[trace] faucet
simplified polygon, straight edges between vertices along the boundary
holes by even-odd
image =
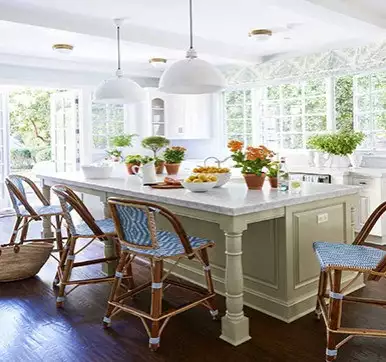
[[[211,156],[212,157],[207,157],[204,161],[204,166],[206,166],[206,162],[209,160],[214,159],[220,169],[221,165],[221,164],[225,162],[231,158],[231,156],[226,157],[224,160],[220,161],[217,157]]]
[[[220,160],[216,157],[212,156],[211,157],[207,157],[204,161],[204,166],[206,166],[207,161],[212,160],[210,159],[214,159],[218,166],[219,168],[221,164]]]

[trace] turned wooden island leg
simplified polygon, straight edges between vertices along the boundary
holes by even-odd
[[[43,223],[42,221],[43,226],[42,235],[43,238],[51,238],[55,235],[54,234],[52,230],[51,217],[43,217]],[[43,181],[42,192],[44,197],[46,198],[48,202],[50,202],[51,196],[51,187],[45,184],[44,183],[44,179]]]
[[[226,315],[222,319],[222,333],[220,338],[235,346],[239,345],[251,339],[249,332],[249,319],[244,315],[243,308],[243,278],[242,255],[242,234],[243,230],[229,227],[225,230],[226,253],[226,272],[225,276],[226,298]]]
[[[106,258],[116,256],[116,249],[114,241],[110,236],[106,242],[105,240],[104,249],[104,253]],[[112,262],[104,263],[102,267],[102,271],[107,275],[113,275],[115,272],[117,264],[117,261],[110,261]],[[109,207],[107,202],[102,202],[103,208],[104,218],[111,218],[111,215]]]

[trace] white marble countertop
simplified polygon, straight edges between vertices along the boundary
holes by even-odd
[[[38,178],[45,179],[53,183],[63,183],[69,186],[87,188],[103,192],[118,194],[124,196],[137,198],[149,201],[175,205],[227,215],[235,216],[293,205],[311,202],[324,199],[355,194],[359,192],[360,187],[343,185],[304,183],[300,194],[294,194],[290,192],[281,192],[271,189],[267,181],[262,191],[248,190],[243,179],[234,179],[221,188],[216,188],[204,193],[193,193],[185,189],[175,189],[167,190],[153,189],[148,186],[142,186],[140,178],[133,176],[128,176],[124,178],[94,179],[85,179],[82,172],[60,173],[37,174]]]

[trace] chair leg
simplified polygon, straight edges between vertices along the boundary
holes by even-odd
[[[23,225],[20,238],[21,244],[22,242],[23,244],[27,237],[29,226],[28,218],[26,217],[24,217],[23,220]]]
[[[323,298],[324,294],[325,295],[327,287],[327,274],[325,271],[321,271],[320,274],[318,290],[318,297]],[[315,311],[316,318],[319,320],[321,319],[321,307],[319,301],[319,299],[317,299]]]
[[[15,243],[17,236],[19,227],[23,219],[22,217],[18,216],[17,216],[13,230],[9,241],[9,244],[13,245]]]
[[[154,319],[159,318],[162,313],[162,297],[163,291],[162,286],[163,260],[158,260],[154,262],[152,269],[152,286],[151,309],[150,314],[153,319],[151,324],[151,333],[149,341],[149,347],[152,351],[156,351],[160,345],[160,332],[161,322]]]
[[[73,265],[75,257],[75,253],[74,252],[77,238],[73,237],[71,237],[69,241],[69,245],[68,254],[66,258],[65,265],[63,273],[63,278],[60,278],[59,292],[58,293],[56,304],[57,307],[63,307],[64,302],[65,286],[66,286],[64,283],[68,282],[70,278]],[[60,268],[60,264],[59,267],[57,268]]]
[[[206,248],[203,249],[199,251],[201,257],[204,264],[204,270],[207,286],[208,292],[210,293],[214,293],[214,289],[209,260],[208,253]],[[214,320],[218,319],[218,309],[217,309],[213,296],[213,298],[210,299],[206,301],[208,303],[211,315]]]
[[[328,325],[329,329],[327,332],[327,340],[326,357],[326,361],[332,361],[336,360],[337,356],[337,340],[338,334],[333,332],[339,328],[341,320],[342,308],[342,301],[340,292],[341,286],[341,282],[342,270],[335,270],[333,277],[333,285],[331,286],[330,299],[329,311],[328,316]]]
[[[128,286],[130,290],[134,289],[135,288],[135,284],[133,275],[132,266],[132,262],[130,262],[125,264],[124,273],[124,275],[128,277]],[[128,258],[130,261],[131,256],[132,255],[128,254]]]
[[[57,248],[59,252],[59,257],[61,257],[63,250],[63,241],[61,229],[61,217],[58,215],[55,216],[56,222],[56,240]]]
[[[103,324],[104,328],[106,328],[110,327],[111,323],[111,315],[115,307],[109,303],[115,301],[116,295],[119,290],[120,282],[121,284],[123,274],[122,272],[125,266],[126,261],[126,257],[125,252],[122,252],[120,258],[116,271],[115,276],[109,296],[107,310],[103,319]]]

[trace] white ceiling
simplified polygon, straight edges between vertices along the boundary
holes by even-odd
[[[158,77],[161,71],[148,64],[149,57],[166,57],[172,61],[182,57],[188,45],[188,0],[12,0],[0,0],[0,34],[7,34],[0,37],[0,63],[27,63],[34,66],[109,72],[114,70],[116,57],[115,32],[112,19],[118,17],[128,17],[127,21],[122,30],[122,55],[126,73]],[[218,65],[247,62],[261,62],[273,57],[294,55],[333,48],[365,44],[385,37],[386,15],[386,3],[381,0],[257,0],[194,0],[194,27],[196,48],[200,56]],[[251,28],[271,28],[274,32],[272,38],[264,42],[253,41],[246,36]],[[71,55],[57,54],[51,50],[52,43],[72,43],[75,47]]]

